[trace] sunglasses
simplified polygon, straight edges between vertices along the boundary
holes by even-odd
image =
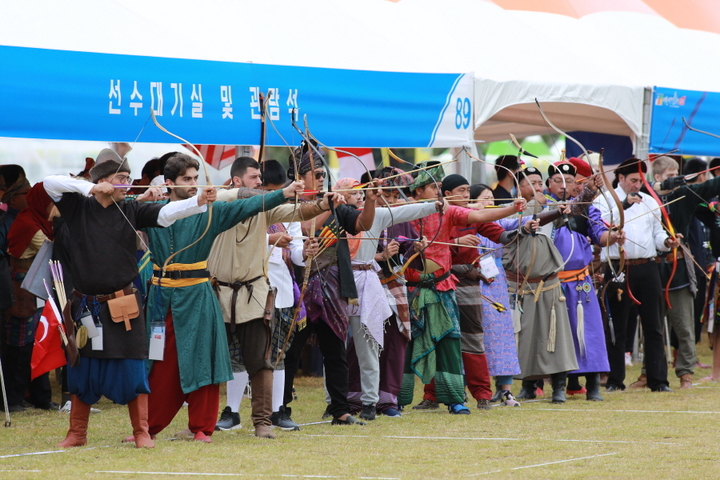
[[[314,176],[316,180],[321,180],[325,178],[326,176],[326,172],[322,171],[324,172],[316,172],[315,171]]]

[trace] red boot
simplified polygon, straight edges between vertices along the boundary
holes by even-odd
[[[63,448],[82,446],[86,445],[87,441],[87,429],[91,406],[79,399],[76,395],[71,395],[70,426],[65,439],[61,442],[57,444],[58,447]]]
[[[133,440],[138,448],[154,448],[154,442],[148,431],[148,394],[139,394],[135,399],[128,403],[128,409],[133,429]]]

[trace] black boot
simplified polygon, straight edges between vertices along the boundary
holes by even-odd
[[[552,386],[553,390],[551,403],[557,404],[566,402],[565,390],[567,376],[567,372],[563,372],[551,375]]]
[[[586,378],[586,387],[587,391],[586,398],[589,401],[603,401],[603,398],[600,394],[600,374],[598,373],[584,375]]]
[[[520,392],[516,398],[521,399],[527,400],[536,398],[535,387],[536,389],[536,384],[535,380],[522,380],[522,388]]]
[[[575,391],[577,392],[582,390],[582,387],[579,382],[579,378],[580,376],[576,374],[572,374],[574,375],[568,375],[567,380],[567,391]]]

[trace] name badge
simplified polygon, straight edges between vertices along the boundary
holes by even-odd
[[[102,351],[103,349],[103,330],[101,325],[97,326],[96,325],[96,330],[97,334],[95,337],[91,338],[92,346],[92,350],[97,351]]]
[[[162,324],[152,324],[151,329],[151,335],[149,349],[149,354],[148,358],[151,360],[160,361],[164,360],[165,331],[165,326]]]
[[[489,279],[493,278],[499,274],[499,271],[495,262],[495,258],[490,254],[483,257],[480,262],[480,267],[482,274],[485,278]]]
[[[99,335],[98,329],[95,324],[94,320],[90,312],[86,311],[80,319],[81,324],[86,327],[87,331],[87,335],[89,339],[93,339]]]

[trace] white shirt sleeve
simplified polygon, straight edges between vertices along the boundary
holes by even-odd
[[[289,246],[291,253],[291,259],[294,265],[305,266],[303,259],[303,247],[304,243],[302,237],[301,239],[302,233],[300,222],[292,222],[287,224],[287,233],[294,237]]]
[[[157,222],[159,226],[166,227],[171,225],[177,220],[188,217],[192,215],[205,212],[207,209],[207,205],[199,206],[198,203],[198,199],[197,195],[190,198],[182,200],[170,202],[161,208]]]
[[[53,175],[46,177],[43,181],[43,185],[50,198],[55,202],[61,201],[63,193],[79,193],[88,196],[95,184],[87,181],[73,178],[69,176]]]
[[[655,247],[658,252],[666,252],[669,250],[665,245],[665,240],[669,237],[662,225],[662,218],[657,201],[652,197],[642,193],[643,202],[646,204],[647,210],[652,212],[648,214],[652,238],[653,238]]]

